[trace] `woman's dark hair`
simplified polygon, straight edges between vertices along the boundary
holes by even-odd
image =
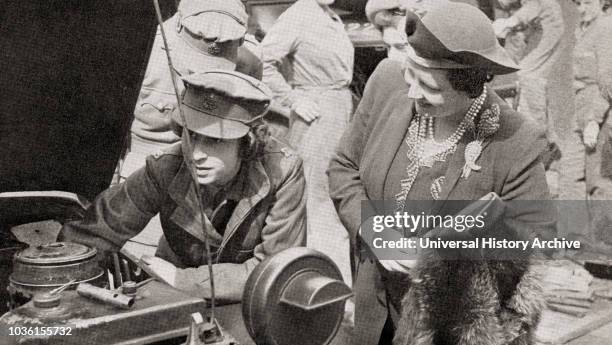
[[[264,149],[268,142],[270,136],[270,132],[267,124],[263,123],[257,124],[252,126],[249,132],[246,136],[241,139],[239,156],[240,156],[242,160],[252,160],[260,158],[264,152]]]
[[[490,82],[494,77],[484,69],[478,68],[470,68],[466,69],[449,69],[447,73],[447,77],[454,90],[466,92],[470,98],[476,98],[482,93],[485,83]]]

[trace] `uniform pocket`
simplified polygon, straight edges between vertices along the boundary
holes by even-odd
[[[175,107],[175,104],[163,99],[154,99],[158,97],[149,97],[137,105],[135,112],[136,118],[141,122],[146,124],[151,129],[156,130],[160,130],[162,129],[167,130],[170,122],[172,113]]]

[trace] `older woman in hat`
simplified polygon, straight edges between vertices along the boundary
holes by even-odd
[[[187,128],[191,146],[184,135],[180,142],[159,153],[147,158],[146,165],[128,177],[126,181],[101,193],[92,204],[83,220],[66,224],[61,231],[61,239],[85,244],[98,248],[101,252],[116,251],[130,238],[139,233],[153,216],[160,215],[163,232],[155,258],[147,258],[152,270],[172,285],[193,295],[206,298],[211,296],[205,246],[205,236],[210,241],[218,299],[228,302],[237,302],[241,299],[243,287],[250,272],[261,260],[289,247],[305,245],[306,235],[305,202],[305,184],[301,159],[286,147],[267,139],[261,119],[269,104],[269,90],[258,80],[234,71],[213,70],[202,74],[196,74],[184,78],[186,89],[181,99],[185,123],[176,110],[173,114],[174,124]],[[190,171],[186,155],[193,148],[194,171]],[[196,182],[202,195],[199,203],[195,187]]]
[[[381,62],[370,78],[351,124],[344,134],[329,167],[330,193],[339,215],[360,255],[355,288],[356,295],[354,344],[389,344],[395,332],[395,344],[470,344],[529,344],[539,313],[539,294],[533,283],[534,278],[525,260],[501,264],[485,261],[455,261],[447,264],[444,260],[430,261],[380,260],[360,235],[362,200],[390,200],[403,212],[411,212],[409,200],[419,200],[428,203],[438,200],[476,200],[493,191],[504,200],[545,200],[549,198],[543,165],[538,157],[546,145],[543,129],[511,108],[485,85],[492,75],[514,72],[517,67],[497,41],[490,21],[479,9],[466,4],[449,2],[427,12],[422,18],[411,12],[407,14],[406,34],[411,48],[404,64],[388,60]],[[530,204],[531,209],[512,213],[512,223],[530,223],[526,227],[518,226],[496,234],[498,238],[531,239],[535,230],[548,236],[554,231],[555,214],[542,202]],[[459,234],[454,231],[427,234],[444,239]],[[411,283],[415,276],[421,280],[419,287]]]

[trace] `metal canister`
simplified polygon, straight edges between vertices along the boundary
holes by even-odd
[[[97,264],[96,259],[97,252],[95,248],[91,248],[81,244],[66,242],[57,242],[33,247],[29,247],[15,254],[13,261],[13,271],[9,278],[9,291],[12,307],[21,305],[28,301],[37,293],[48,292],[73,280],[72,289],[82,282],[99,283],[104,273],[101,267]]]

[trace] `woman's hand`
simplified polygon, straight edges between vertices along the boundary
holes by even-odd
[[[400,249],[394,248],[387,248],[381,249],[370,246],[373,242],[375,232],[373,230],[373,218],[370,218],[364,221],[364,222],[359,230],[359,234],[363,240],[369,247],[379,263],[388,271],[409,274],[410,270],[416,266],[418,252],[420,248],[404,248]],[[402,235],[394,229],[386,228],[381,233],[385,235],[382,237],[386,240],[395,241],[401,240]],[[393,258],[403,258],[401,259],[385,259],[390,257]]]
[[[320,115],[320,109],[319,105],[315,102],[309,99],[305,98],[301,98],[292,104],[291,109],[293,111],[299,116],[306,122],[309,123],[317,119]]]
[[[584,130],[583,135],[583,141],[586,147],[590,149],[596,148],[595,147],[597,142],[597,138],[599,134],[599,129],[600,131],[599,125],[596,121],[590,120],[587,124]]]

